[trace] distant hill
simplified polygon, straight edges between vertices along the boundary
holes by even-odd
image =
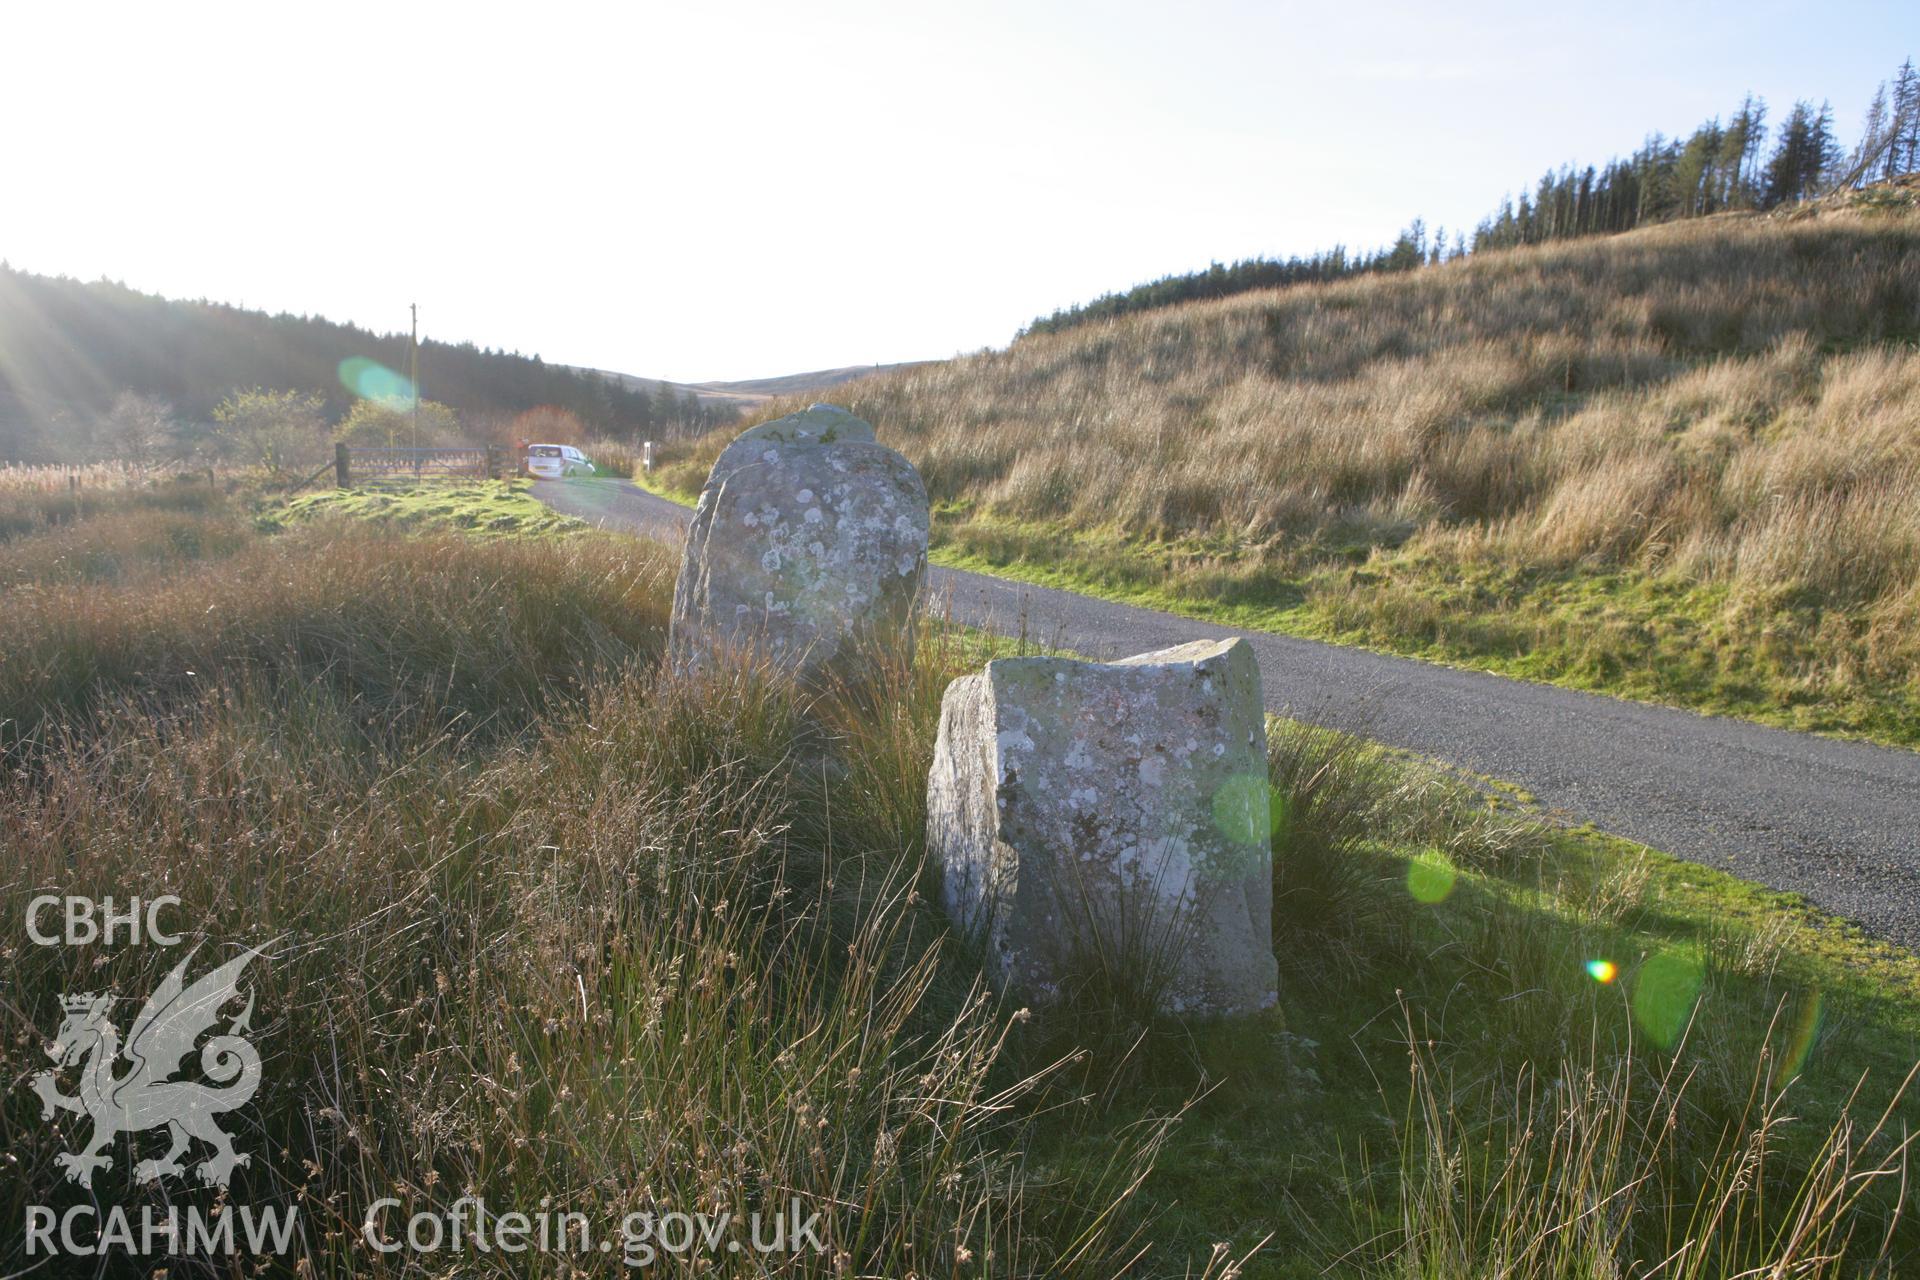
[[[880,365],[860,365],[760,379],[730,382],[713,382],[695,385],[720,393],[761,401],[773,398],[817,392],[871,375],[900,371],[938,362],[920,361]]]
[[[819,392],[869,375],[898,371],[933,362],[906,362],[897,364],[851,366],[751,380],[680,383],[609,371],[580,367],[580,372],[607,378],[630,390],[658,397],[663,386],[680,398],[692,397],[705,409],[735,413],[748,412],[775,398]]]
[[[649,397],[658,404],[663,391],[680,403],[691,399],[704,411],[723,420],[739,413],[755,403],[757,399],[729,394],[716,388],[718,384],[688,384],[583,366],[572,366],[576,371],[584,375],[600,377],[632,393]]]
[[[1238,626],[1274,626],[1641,698],[1914,744],[1920,724],[1920,174],[1758,213],[1732,212],[1476,253],[1439,264],[1142,310],[902,375],[857,380],[835,395],[916,465],[941,516],[934,537],[977,564],[1213,615]],[[673,487],[696,490],[730,430],[675,455],[662,476]],[[755,419],[805,402],[769,403]]]
[[[268,313],[203,301],[174,301],[106,281],[89,282],[26,273],[0,265],[0,460],[54,461],[72,454],[79,424],[105,413],[122,391],[164,399],[178,415],[201,420],[233,389],[260,387],[320,394],[334,417],[344,414],[355,398],[340,376],[342,361],[367,359],[397,372],[406,369],[408,340],[405,334],[380,334],[316,317]],[[592,435],[632,438],[653,428],[654,403],[647,396],[615,380],[525,355],[429,340],[420,345],[421,395],[451,406],[465,418],[554,406],[577,416]]]
[[[1056,333],[1145,311],[1283,287],[1306,286],[1365,275],[1408,271],[1475,252],[1621,232],[1667,222],[1734,212],[1774,210],[1826,194],[1890,184],[1920,169],[1920,77],[1909,58],[1890,82],[1882,82],[1859,139],[1850,151],[1842,149],[1829,107],[1798,101],[1780,122],[1772,149],[1768,151],[1767,105],[1750,94],[1725,117],[1715,116],[1684,136],[1652,133],[1637,151],[1599,166],[1566,164],[1506,199],[1469,234],[1429,228],[1417,217],[1390,246],[1355,252],[1341,245],[1305,258],[1256,258],[1153,280],[1036,318],[1021,334]]]

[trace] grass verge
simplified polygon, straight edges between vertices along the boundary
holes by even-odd
[[[582,530],[586,523],[555,512],[532,496],[528,480],[515,479],[500,481],[454,481],[438,483],[403,481],[370,482],[348,489],[324,489],[266,507],[261,518],[276,524],[294,524],[317,518],[336,516],[390,525],[405,530],[439,529],[496,537],[540,536]]]
[[[941,691],[1003,643],[929,624],[915,654],[865,686],[807,699],[766,671],[726,670],[695,684],[657,670],[672,566],[650,543],[593,536],[505,541],[319,520],[206,560],[183,556],[126,581],[8,588],[1,652],[39,672],[5,686],[17,734],[0,773],[1,908],[17,923],[36,893],[179,895],[179,920],[213,952],[262,943],[253,1037],[266,1064],[260,1092],[231,1128],[255,1163],[237,1174],[230,1201],[301,1208],[300,1261],[316,1275],[412,1275],[419,1260],[369,1250],[361,1229],[375,1200],[443,1213],[464,1193],[503,1211],[550,1202],[601,1225],[663,1208],[751,1213],[797,1198],[821,1214],[826,1253],[716,1261],[719,1274],[1224,1275],[1249,1251],[1246,1275],[1730,1275],[1758,1265],[1794,1275],[1899,1274],[1920,1263],[1920,1233],[1899,1215],[1901,1134],[1877,1123],[1920,1053],[1920,964],[1784,897],[1587,832],[1556,830],[1477,788],[1344,735],[1277,722],[1271,741],[1280,1009],[1229,1025],[1023,1016],[981,991],[923,860],[924,786]],[[112,989],[131,1004],[178,958],[149,948],[35,947],[10,930],[0,1024],[0,1134],[13,1161],[0,1218],[81,1198],[54,1162],[89,1126],[43,1119],[28,1087],[65,992]],[[102,1203],[212,1205],[218,1193],[189,1184],[133,1185],[126,1156],[95,1185]],[[527,1260],[466,1258],[484,1273],[510,1274]]]
[[[938,564],[1060,588],[1238,627],[1302,636],[1632,699],[1905,747],[1920,747],[1920,684],[1896,669],[1877,669],[1863,631],[1844,615],[1791,591],[1756,593],[1627,570],[1517,569],[1486,560],[1414,551],[1352,553],[1341,566],[1302,566],[1216,541],[1155,542],[946,510],[935,518],[932,558]]]
[[[943,566],[1056,588],[1231,626],[1307,638],[1794,729],[1920,749],[1920,679],[1875,667],[1861,627],[1814,598],[1788,591],[1757,593],[1626,570],[1514,569],[1486,560],[1404,550],[1382,554],[1357,543],[1318,568],[1216,538],[1157,541],[973,513],[965,504],[945,504],[934,511],[930,560]],[[691,506],[705,477],[683,464],[635,481],[667,499]],[[1858,650],[1855,660],[1836,663],[1833,654]]]

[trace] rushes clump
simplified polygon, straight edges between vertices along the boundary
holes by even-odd
[[[1751,1066],[1735,1117],[1715,1132],[1692,1098],[1696,1078],[1684,1051],[1662,1066],[1628,1052],[1612,1057],[1594,1049],[1556,1064],[1551,1077],[1532,1065],[1485,1087],[1451,1080],[1408,1019],[1409,1099],[1402,1130],[1398,1226],[1375,1274],[1411,1278],[1637,1277],[1646,1280],[1705,1280],[1731,1276],[1804,1277],[1814,1280],[1860,1274],[1859,1259],[1886,1256],[1895,1220],[1878,1196],[1903,1186],[1914,1135],[1897,1119],[1914,1079],[1910,1072],[1881,1111],[1843,1112],[1825,1133],[1792,1133],[1794,1103],[1765,1052]]]
[[[170,556],[182,570],[160,582],[141,575],[90,582],[37,555],[50,551],[49,540],[75,548],[67,564],[99,562],[128,536],[154,533],[154,516],[134,516],[0,545],[0,558],[44,579],[9,590],[0,636],[0,750],[33,742],[59,717],[69,723],[126,702],[154,715],[235,682],[255,681],[298,702],[303,684],[326,682],[366,717],[430,715],[466,731],[524,731],[556,695],[577,697],[594,669],[662,648],[667,607],[660,588],[669,567],[653,545],[602,537],[488,546],[458,537],[399,538],[355,525],[233,546],[229,526],[193,527],[190,544],[199,554]]]
[[[34,734],[18,739],[0,794],[6,901],[15,916],[38,894],[179,896],[178,918],[211,949],[266,944],[251,971],[265,1081],[235,1138],[256,1156],[231,1189],[234,1204],[299,1206],[307,1226],[295,1264],[319,1274],[416,1275],[431,1258],[371,1252],[362,1234],[371,1205],[392,1196],[395,1224],[473,1195],[499,1213],[553,1207],[587,1216],[598,1241],[644,1213],[816,1214],[824,1249],[718,1259],[722,1270],[789,1275],[946,1273],[967,1257],[980,1275],[1113,1275],[1140,1246],[1137,1222],[1114,1209],[1140,1178],[1165,1127],[1145,1124],[1106,1166],[1035,1176],[1024,1135],[1060,1092],[1057,1064],[1007,1065],[1008,1010],[953,964],[942,919],[919,891],[919,860],[899,843],[899,807],[847,801],[845,775],[896,798],[924,779],[926,723],[907,689],[909,733],[817,701],[764,670],[732,667],[688,682],[658,672],[666,589],[656,548],[583,535],[561,543],[489,544],[330,527],[263,540],[210,567],[183,560],[133,594],[98,586],[63,625],[35,602],[5,623],[39,675],[10,687]],[[42,1021],[64,991],[113,989],[135,1004],[156,982],[151,949],[11,947],[0,1069],[15,1081],[44,1066]],[[45,1124],[28,1089],[0,1103],[13,1166],[0,1211],[17,1217],[62,1185],[53,1157],[82,1141],[86,1118]],[[95,1189],[130,1207],[212,1194],[133,1185],[121,1160]],[[193,682],[164,678],[152,656],[190,653]],[[465,1258],[481,1274],[511,1274],[513,1258]]]

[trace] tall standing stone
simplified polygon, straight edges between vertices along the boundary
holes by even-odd
[[[752,654],[786,668],[808,683],[849,668],[868,644],[910,643],[912,612],[926,566],[930,514],[924,486],[909,460],[876,441],[872,426],[838,406],[818,406],[750,429],[726,447],[712,468],[689,527],[674,601],[669,646],[676,667],[696,670],[719,649]]]
[[[1237,640],[1194,643],[1105,664],[1039,657],[1000,659],[948,686],[928,788],[928,849],[942,867],[946,909],[983,947],[990,978],[1025,999],[1045,1004],[1100,967],[1126,969],[1153,994],[1164,1012],[1204,1015],[1242,1013],[1269,1007],[1277,999],[1277,968],[1271,942],[1271,862],[1266,738],[1258,669],[1250,645]]]

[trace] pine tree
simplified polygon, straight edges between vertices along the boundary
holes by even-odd
[[[1767,165],[1765,184],[1765,204],[1770,207],[1809,196],[1817,183],[1825,158],[1824,148],[1830,144],[1830,124],[1823,124],[1823,113],[1816,113],[1808,102],[1798,101],[1781,127],[1775,150]]]
[[[664,382],[656,384],[652,397],[651,418],[658,430],[664,435],[674,435],[679,421],[678,401],[671,386]]]
[[[1823,100],[1814,120],[1811,142],[1809,193],[1815,193],[1822,189],[1837,176],[1843,162],[1843,154],[1834,125],[1833,112],[1829,101]]]
[[[1884,176],[1890,178],[1913,171],[1920,166],[1920,75],[1909,56],[1896,74],[1890,106],[1892,119],[1889,126],[1893,133],[1893,139],[1887,155]]]
[[[1885,159],[1884,152],[1893,142],[1888,136],[1894,123],[1889,117],[1886,82],[1878,86],[1864,121],[1861,137],[1850,163],[1856,185],[1872,181],[1875,172]]]
[[[1674,187],[1677,203],[1676,216],[1686,217],[1715,212],[1721,205],[1716,167],[1724,145],[1724,133],[1716,117],[1698,127],[1681,150],[1675,164]]]
[[[1751,207],[1759,199],[1756,179],[1760,153],[1765,141],[1765,102],[1748,93],[1723,133],[1720,164],[1725,180],[1722,202],[1724,208]]]

